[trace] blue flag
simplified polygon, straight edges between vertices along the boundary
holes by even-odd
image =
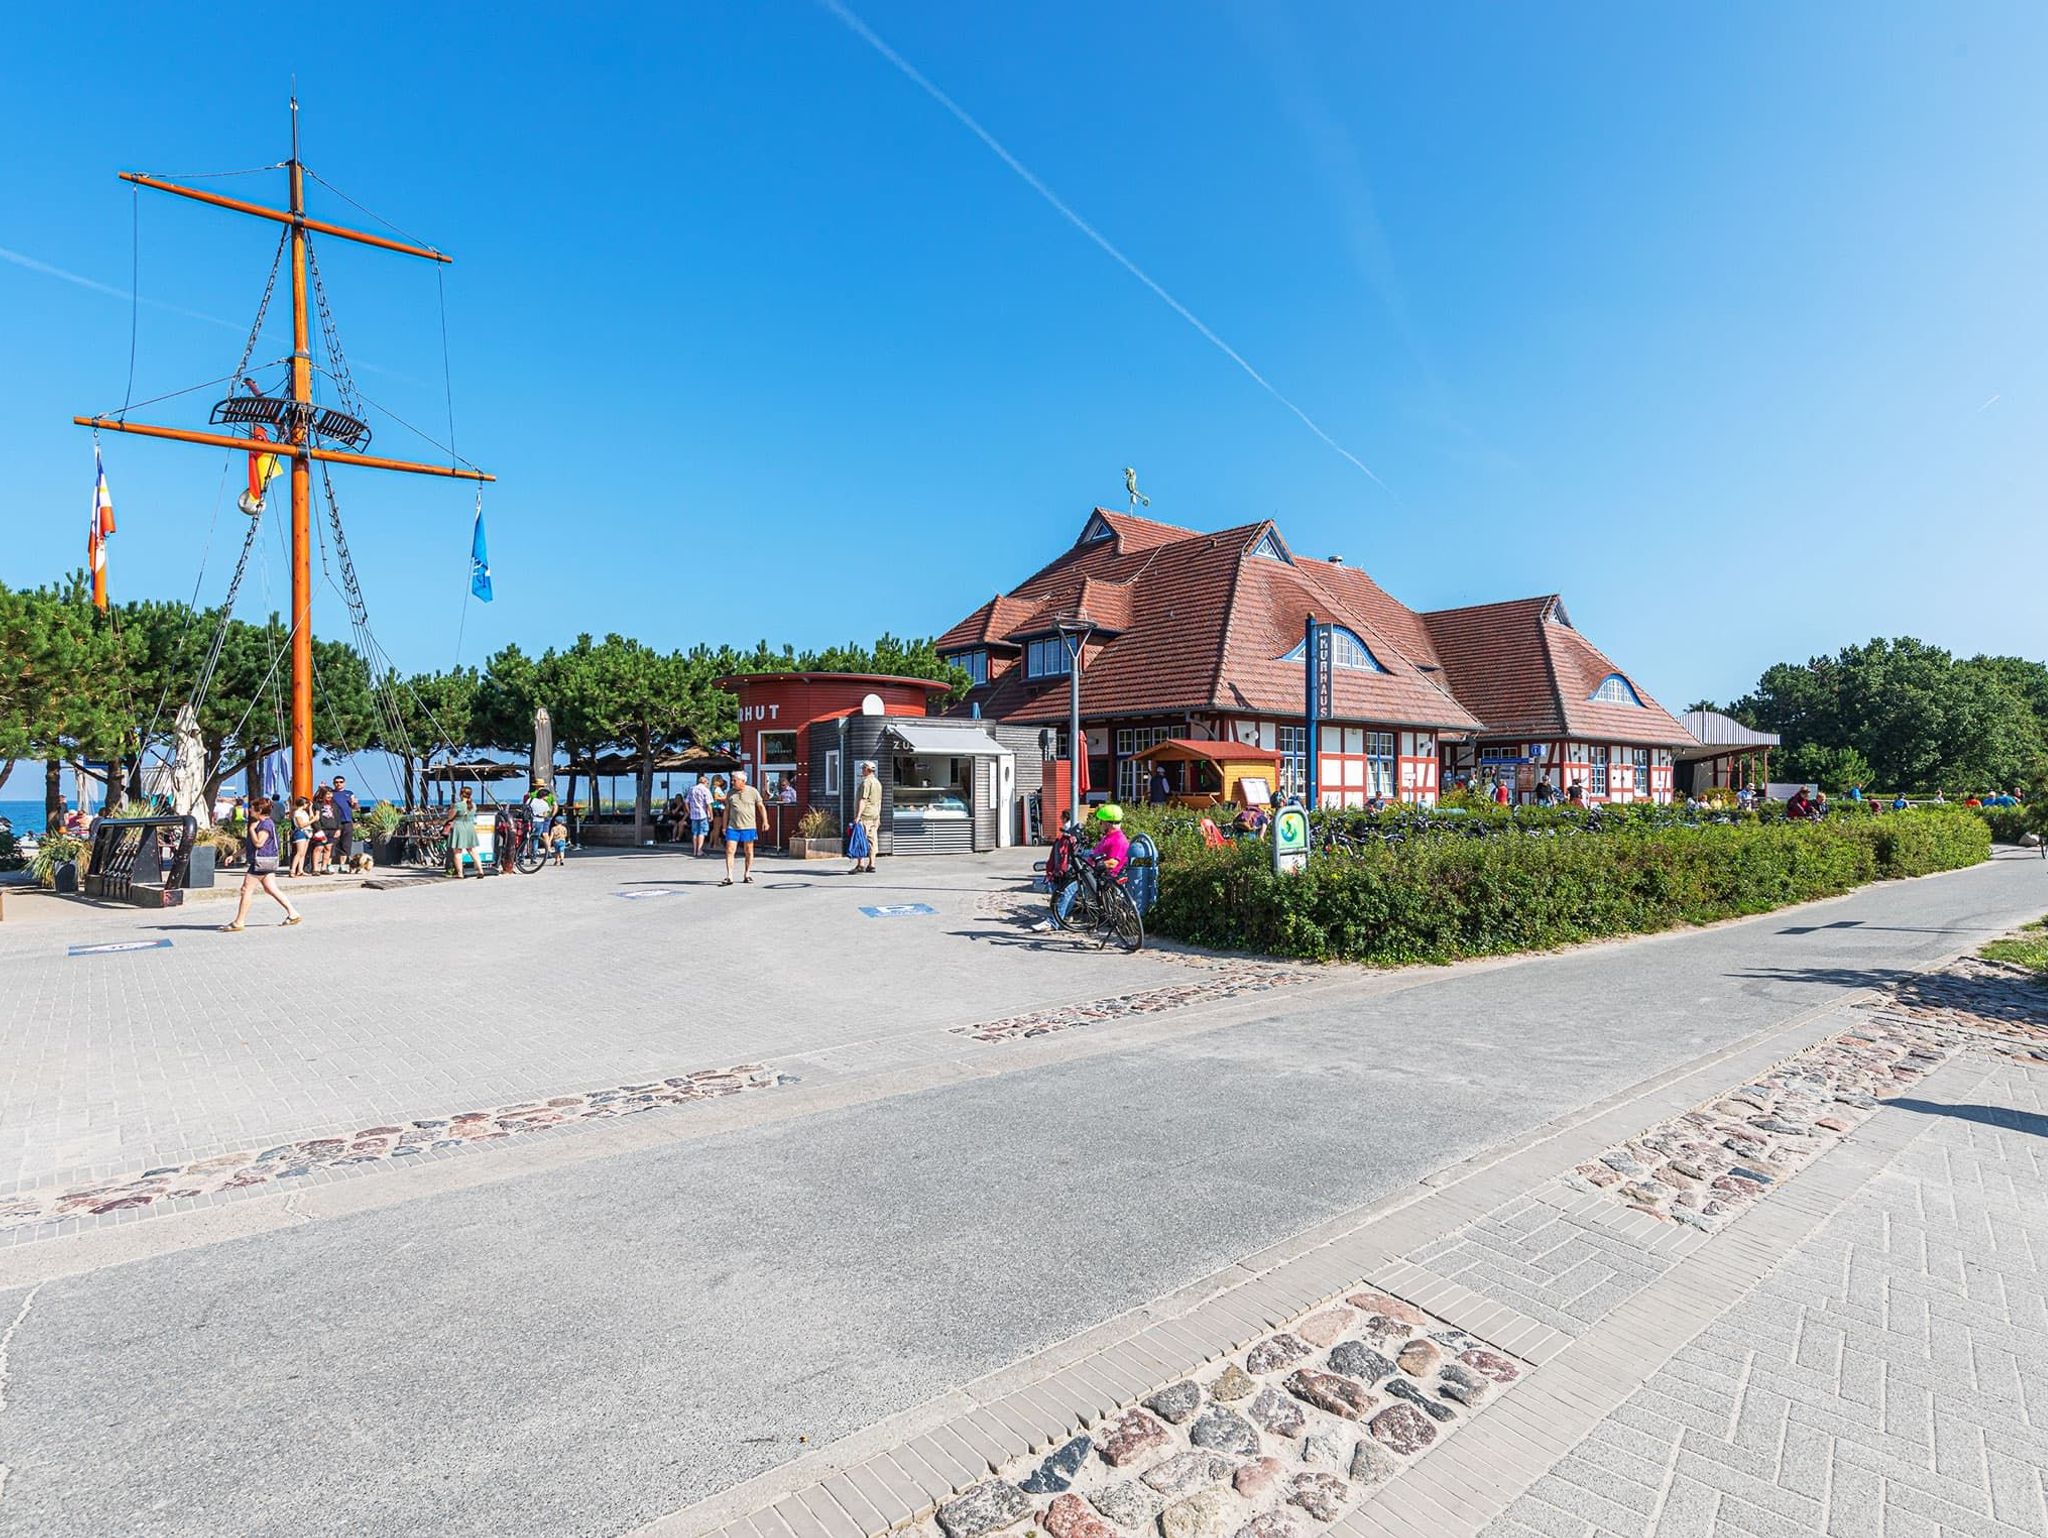
[[[471,590],[474,596],[485,602],[492,601],[493,594],[491,577],[486,545],[486,537],[482,511],[480,506],[476,513],[473,534],[471,558]]]

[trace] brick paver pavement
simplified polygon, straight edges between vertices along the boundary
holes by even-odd
[[[1760,1287],[1678,1353],[1486,1531],[1487,1538],[1688,1538],[1827,1534],[1839,1538],[2037,1538],[2048,1533],[2048,1285],[2039,1262],[2048,1255],[2048,1070],[2013,1064],[1993,1073],[1970,1105],[1899,1099],[1885,1115],[1925,1114],[1927,1124],[1858,1195],[1780,1263]]]

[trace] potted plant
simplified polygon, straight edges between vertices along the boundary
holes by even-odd
[[[789,850],[794,857],[806,859],[838,858],[842,856],[842,838],[836,833],[833,815],[824,808],[814,807],[807,811],[798,822],[796,835],[790,841]]]
[[[375,864],[381,866],[400,864],[396,836],[403,820],[402,812],[388,800],[380,800],[360,812],[356,824],[358,842],[366,844]]]

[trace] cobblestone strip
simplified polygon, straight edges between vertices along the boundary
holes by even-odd
[[[412,1159],[423,1154],[446,1152],[560,1126],[611,1119],[653,1109],[688,1104],[796,1082],[793,1077],[752,1062],[598,1090],[427,1119],[367,1127],[354,1132],[220,1154],[74,1187],[58,1187],[0,1197],[0,1233],[79,1218],[147,1208],[158,1202],[202,1197],[306,1177],[314,1171]]]
[[[1307,973],[1255,962],[1209,963],[1201,969],[1209,974],[1196,981],[1138,990],[1109,998],[1038,1010],[1002,1019],[951,1027],[950,1032],[983,1042],[997,1042],[1038,1037],[1073,1028],[1150,1015],[1257,994],[1307,981]]]
[[[845,1538],[906,1526],[920,1538],[983,1538],[1026,1522],[1053,1538],[1126,1538],[1149,1532],[1168,1538],[1298,1538],[1332,1521],[1470,1422],[1478,1410],[1525,1375],[1525,1362],[1391,1294],[1359,1289],[1308,1311],[1222,1361],[1176,1375],[1166,1357],[1135,1341],[1069,1368],[1062,1382],[1027,1387],[952,1425],[826,1479],[725,1530],[734,1538]],[[1075,1423],[1057,1411],[1078,1386],[1094,1409]],[[1140,1397],[1130,1384],[1165,1384]],[[1004,1458],[1020,1442],[1032,1451]]]
[[[1975,1044],[2028,1060],[2048,1060],[2048,989],[2015,968],[1966,957],[1944,970],[1897,983],[1874,1001],[1849,1007],[1847,1030],[1786,1060],[1753,1081],[1579,1164],[1564,1182],[1576,1191],[1605,1190],[1614,1200],[1649,1216],[1713,1232],[1860,1125],[1886,1099],[1908,1089],[1966,1045]]]

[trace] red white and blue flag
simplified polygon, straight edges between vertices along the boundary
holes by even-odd
[[[114,511],[99,448],[95,445],[95,488],[88,535],[88,552],[92,586],[92,600],[96,608],[104,612],[108,607],[105,541],[115,533]]]

